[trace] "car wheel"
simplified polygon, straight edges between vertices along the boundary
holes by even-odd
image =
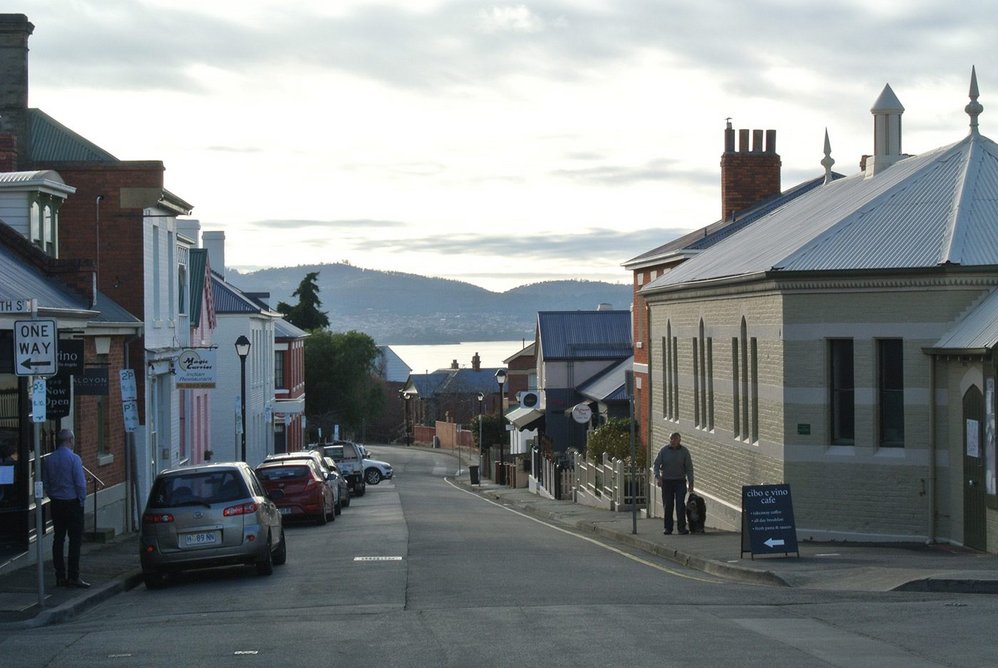
[[[354,496],[360,497],[364,495],[366,491],[366,484],[362,482],[358,484],[355,484],[354,491]]]
[[[372,467],[366,470],[365,480],[367,484],[375,485],[379,484],[382,479],[382,475],[378,469]]]
[[[272,560],[274,565],[282,565],[286,563],[287,555],[286,542],[284,532],[282,527],[281,532],[281,537],[280,544],[276,551],[273,555]]]
[[[143,572],[142,576],[144,583],[147,589],[158,589],[163,587],[165,583],[165,574],[158,571]]]
[[[349,507],[351,502],[349,489],[348,489],[345,495],[345,499],[341,500],[341,503],[342,507]]]
[[[342,501],[338,501],[335,505],[334,510],[335,515],[341,515],[343,506]]]
[[[327,519],[331,522],[335,521],[336,518],[335,505],[331,504],[329,508],[329,512],[327,514]]]
[[[272,550],[272,540],[270,536],[268,536],[267,547],[266,545],[265,555],[262,560],[256,563],[256,569],[258,574],[262,576],[267,576],[272,575],[274,568],[274,562]]]

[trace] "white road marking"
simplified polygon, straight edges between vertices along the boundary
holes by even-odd
[[[708,583],[717,584],[719,580],[700,577],[662,566],[603,543],[599,541],[529,515],[481,496],[474,492],[465,489],[457,485],[447,477],[443,479],[450,485],[458,490],[524,518],[568,535],[595,545],[646,566],[682,578]]]

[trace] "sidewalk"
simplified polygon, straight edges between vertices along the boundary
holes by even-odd
[[[904,591],[998,594],[998,556],[947,545],[901,544],[869,544],[834,542],[799,542],[800,557],[741,554],[741,533],[710,530],[708,506],[708,528],[704,534],[664,535],[662,518],[637,518],[637,533],[633,533],[635,523],[631,512],[613,512],[564,501],[545,499],[523,488],[508,488],[483,478],[480,485],[471,485],[466,469],[456,483],[486,498],[578,532],[595,534],[713,575],[744,583],[826,590],[883,592]]]
[[[800,542],[800,557],[740,555],[741,534],[712,530],[696,535],[663,535],[661,518],[638,518],[636,535],[631,512],[606,511],[564,501],[549,500],[521,488],[506,488],[484,478],[481,485],[471,485],[467,465],[454,482],[488,499],[583,534],[594,534],[707,573],[742,583],[827,590],[884,592],[905,591],[960,593],[998,593],[998,556],[942,545],[910,545]],[[63,622],[117,593],[132,588],[141,582],[136,533],[106,544],[84,543],[81,561],[82,577],[93,585],[90,589],[56,588],[51,563],[47,560],[45,570],[46,592],[45,607],[38,607],[37,569],[33,563],[0,574],[0,631]]]

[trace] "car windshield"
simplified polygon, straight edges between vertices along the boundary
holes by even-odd
[[[332,457],[336,461],[340,461],[344,459],[344,450],[343,446],[339,445],[333,445],[329,446],[324,446],[324,453],[328,456]]]
[[[305,477],[309,475],[309,470],[307,466],[264,466],[256,470],[257,475],[261,481],[276,481],[294,479]]]
[[[150,495],[150,505],[161,508],[201,505],[209,506],[215,503],[229,502],[246,498],[250,496],[241,477],[237,471],[227,470],[204,471],[206,472],[174,474],[157,478]]]

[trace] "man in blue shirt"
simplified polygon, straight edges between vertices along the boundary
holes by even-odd
[[[86,499],[86,485],[81,458],[73,450],[76,438],[70,429],[62,429],[57,434],[57,449],[43,460],[43,479],[46,493],[50,500],[51,517],[54,525],[53,558],[57,586],[87,588],[91,585],[79,578],[80,548],[84,523],[84,503]],[[68,571],[64,558],[63,546],[67,534],[69,539],[68,560]]]

